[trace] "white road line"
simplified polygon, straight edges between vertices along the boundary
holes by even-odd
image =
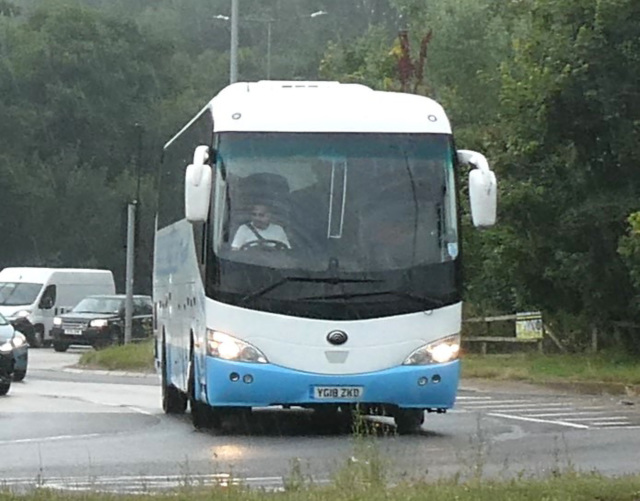
[[[591,409],[604,409],[602,410],[585,410],[591,408],[579,408],[582,410],[577,410],[573,412],[559,412],[536,414],[532,414],[528,417],[537,417],[535,418],[548,417],[561,416],[568,415],[575,416],[579,415],[600,414],[607,412],[607,407],[597,407]]]
[[[570,404],[566,403],[550,404],[537,404],[534,403],[530,404],[508,404],[486,405],[475,406],[471,408],[475,410],[490,409],[497,410],[501,409],[508,410],[524,410],[528,409],[535,410],[557,410],[553,408],[575,408]]]
[[[592,422],[601,421],[607,421],[619,419],[626,419],[626,417],[624,416],[592,416],[590,417],[571,417],[571,421],[588,421]],[[582,414],[586,414],[588,413],[584,413]]]
[[[590,428],[590,430],[633,430],[640,429],[640,425],[633,425],[631,426],[610,426],[602,427],[604,426]]]
[[[483,397],[477,396],[462,396],[458,395],[456,398],[457,401],[462,400],[484,400],[484,401],[488,400],[492,400],[492,397],[488,396],[481,396]]]
[[[104,435],[97,433],[91,433],[93,434],[75,435],[64,435],[45,437],[32,438],[0,441],[0,445],[9,445],[26,443],[49,442],[65,440],[76,439],[82,439],[99,437]]]
[[[488,413],[489,416],[515,420],[525,421],[538,423],[545,424],[551,424],[564,426],[582,429],[589,429],[589,426],[564,421],[550,420],[531,418],[520,416],[498,413]]]
[[[595,422],[589,423],[594,426],[604,427],[619,426],[631,423],[627,420],[624,421],[610,422]]]
[[[50,489],[73,491],[90,491],[143,493],[191,485],[195,486],[212,485],[224,486],[235,485],[245,485],[272,490],[282,490],[284,486],[284,480],[283,476],[257,477],[249,477],[243,478],[224,473],[218,474],[162,475],[101,476],[93,477],[45,477],[38,480],[27,477],[15,477],[1,480],[4,486],[44,487]],[[314,479],[313,484],[329,484],[329,479]]]
[[[465,402],[464,405],[470,407],[476,408],[480,406],[484,406],[488,404],[488,403],[493,404],[499,405],[506,404],[529,404],[531,405],[535,402],[531,401],[518,399],[516,400],[491,400],[487,401],[469,402]]]

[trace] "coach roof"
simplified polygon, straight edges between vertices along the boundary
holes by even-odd
[[[451,133],[449,121],[441,106],[431,99],[413,94],[375,91],[363,85],[331,82],[261,81],[253,83],[242,82],[229,85],[213,98],[209,104],[212,108],[215,131],[331,132],[439,133]]]

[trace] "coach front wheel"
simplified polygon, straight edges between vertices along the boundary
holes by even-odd
[[[394,419],[398,434],[403,435],[417,433],[421,428],[421,426],[424,422],[424,410],[420,409],[406,409],[398,408],[394,413]]]
[[[187,396],[183,393],[179,391],[176,387],[169,383],[167,376],[166,351],[163,344],[161,371],[162,401],[162,405],[163,409],[166,414],[181,414],[185,412],[187,405]]]

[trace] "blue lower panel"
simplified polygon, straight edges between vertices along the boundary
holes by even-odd
[[[273,405],[305,405],[325,403],[372,403],[396,405],[403,407],[448,409],[453,406],[458,388],[460,367],[459,361],[443,364],[423,366],[400,366],[382,371],[351,375],[327,375],[301,372],[268,364],[252,364],[232,362],[207,357],[207,396],[210,404],[216,406],[244,406],[259,407]],[[317,399],[314,390],[316,386],[328,387],[333,386],[361,387],[362,393],[359,398],[333,399],[329,398]],[[236,382],[231,380],[232,372],[240,376]],[[423,377],[429,381],[422,386],[417,383]],[[245,376],[251,376],[252,383],[244,382]]]

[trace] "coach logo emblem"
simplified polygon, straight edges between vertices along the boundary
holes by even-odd
[[[348,335],[343,331],[339,330],[335,330],[330,332],[327,336],[327,341],[334,345],[340,345],[345,344],[348,339]]]

